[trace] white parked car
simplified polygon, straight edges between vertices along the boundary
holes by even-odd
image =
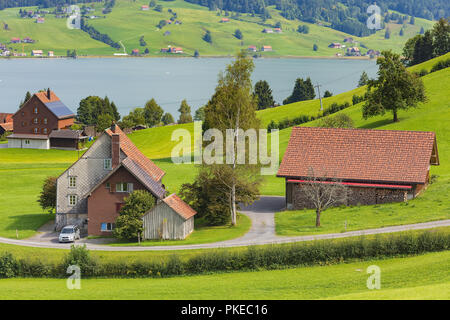
[[[59,236],[59,242],[76,242],[74,241],[80,239],[80,230],[78,226],[72,225],[68,225],[63,228]]]

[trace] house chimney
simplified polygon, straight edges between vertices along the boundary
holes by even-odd
[[[116,168],[120,163],[120,134],[116,133],[113,133],[112,136],[112,146],[111,150],[112,158],[112,168]]]
[[[47,91],[47,97],[50,101],[51,97],[50,88],[48,88]]]

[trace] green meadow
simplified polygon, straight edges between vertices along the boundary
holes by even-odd
[[[450,251],[409,257],[364,261],[328,266],[304,267],[280,270],[248,272],[235,272],[196,276],[155,279],[81,279],[81,290],[67,290],[66,279],[4,279],[0,281],[0,299],[87,299],[103,299],[107,300],[120,299],[188,299],[192,300],[207,299],[231,300],[236,299],[277,299],[281,300],[300,299],[450,299],[450,275],[448,271],[450,264]],[[367,280],[369,276],[366,271],[372,264],[381,268],[381,289],[367,289]]]
[[[87,19],[88,23],[103,33],[107,34],[115,41],[123,44],[128,54],[134,49],[139,49],[141,53],[148,47],[150,56],[166,56],[160,53],[160,49],[169,46],[183,47],[185,55],[192,56],[197,49],[201,56],[216,56],[233,55],[238,51],[252,45],[259,47],[269,45],[273,47],[273,52],[262,53],[263,56],[271,57],[286,56],[333,56],[337,53],[344,54],[346,49],[332,49],[327,46],[333,42],[341,42],[350,35],[329,28],[296,20],[292,21],[283,18],[274,6],[268,8],[272,17],[263,24],[261,19],[247,14],[242,14],[240,20],[232,19],[227,23],[219,23],[222,17],[204,7],[188,3],[182,0],[156,2],[164,7],[162,13],[154,10],[140,11],[141,5],[148,5],[148,1],[141,0],[135,1],[117,0],[112,12],[106,15],[101,14],[102,4],[96,3],[89,4],[96,10],[88,15],[96,15],[102,17],[97,19]],[[115,52],[120,52],[99,41],[94,40],[81,30],[69,30],[66,26],[66,19],[57,19],[51,14],[46,15],[44,24],[36,24],[33,19],[23,19],[18,16],[19,7],[0,11],[0,20],[8,24],[10,30],[0,30],[0,42],[8,42],[13,37],[24,37],[29,36],[38,41],[34,44],[25,44],[24,49],[29,56],[31,49],[53,50],[56,55],[65,55],[67,49],[76,49],[79,55],[111,55]],[[380,50],[391,49],[400,53],[407,39],[419,33],[421,27],[428,29],[434,25],[432,21],[416,18],[415,25],[404,24],[404,36],[400,36],[399,32],[403,25],[397,24],[388,24],[391,34],[391,39],[384,39],[384,29],[370,36],[362,38],[353,36],[354,40],[370,49]],[[160,20],[168,20],[171,16],[169,8],[177,13],[177,19],[181,21],[181,25],[170,24],[161,29],[156,28]],[[267,25],[274,25],[281,21],[283,33],[265,34],[261,32]],[[301,34],[296,31],[299,24],[310,26],[309,34]],[[206,30],[212,31],[212,44],[205,42],[202,38]],[[240,29],[244,36],[242,41],[233,36],[236,29]],[[12,44],[11,47],[19,52],[23,49],[21,44]],[[143,35],[147,45],[140,46],[139,38]],[[318,44],[318,51],[313,51],[313,44]],[[164,35],[168,30],[171,35]]]

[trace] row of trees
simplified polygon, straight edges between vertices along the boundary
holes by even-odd
[[[77,120],[82,123],[86,125],[94,125],[97,131],[101,131],[105,129],[110,126],[113,121],[118,122],[120,119],[120,114],[114,102],[110,102],[108,97],[103,98],[96,96],[90,96],[81,100],[79,106],[77,110]]]
[[[164,113],[164,111],[154,98],[148,101],[143,108],[135,108],[126,116],[122,120],[120,124],[123,127],[127,128],[131,128],[138,125],[145,125],[149,127],[158,126],[161,122],[165,125],[171,124],[175,123],[174,117],[169,113]],[[177,122],[179,124],[192,122],[191,109],[186,100],[183,100],[178,110],[180,112],[180,116]]]
[[[418,35],[408,40],[405,44],[403,51],[404,60],[405,64],[409,66],[421,63],[435,57],[443,55],[450,51],[450,27],[448,19],[441,18],[434,26],[432,30],[428,30],[422,35]]]

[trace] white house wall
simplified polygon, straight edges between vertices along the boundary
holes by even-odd
[[[8,139],[8,148],[15,148],[34,149],[49,149],[50,147],[49,139],[19,139],[15,138],[13,139]],[[29,145],[25,143],[26,140],[29,141]]]

